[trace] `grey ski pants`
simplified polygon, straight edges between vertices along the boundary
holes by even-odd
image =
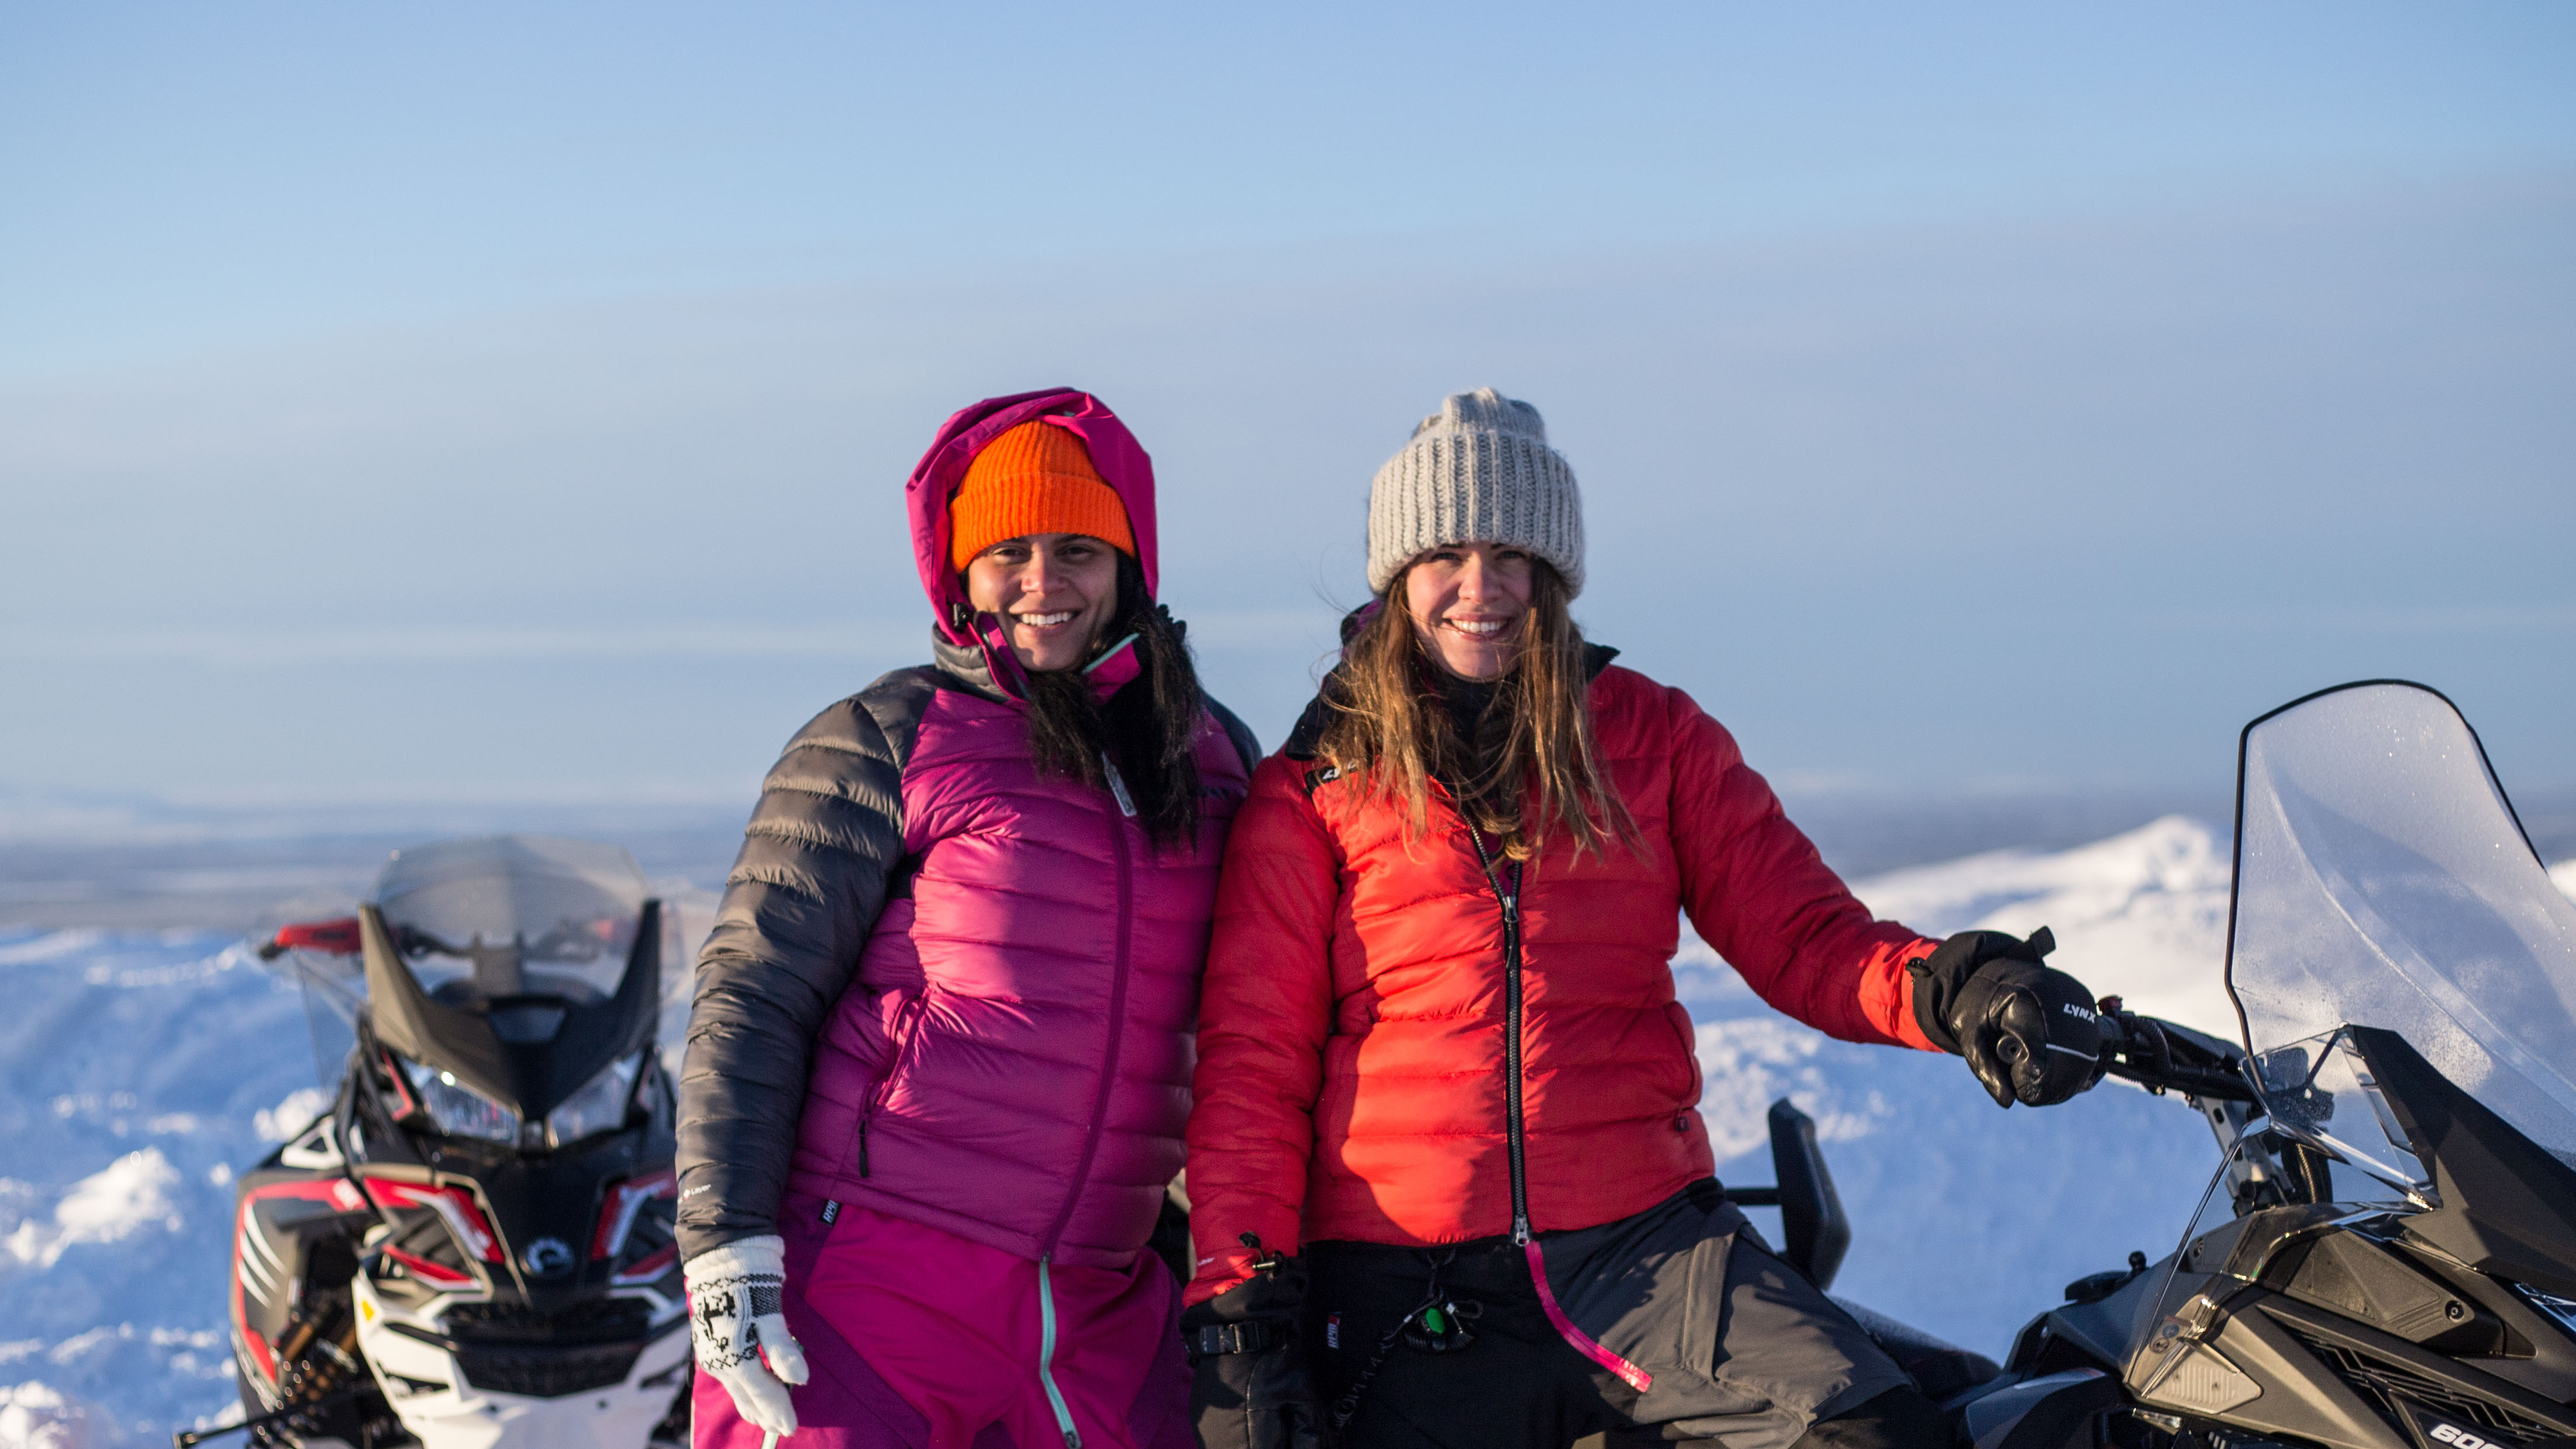
[[[1548,1285],[1571,1324],[1651,1378],[1642,1390],[1584,1356],[1553,1327],[1522,1250],[1501,1239],[1428,1250],[1345,1242],[1309,1244],[1308,1346],[1326,1413],[1348,1414],[1336,1442],[1345,1449],[1463,1449],[1474,1446],[1562,1449],[1576,1442],[1721,1444],[1726,1449],[1789,1449],[1816,1421],[1844,1413],[1911,1381],[1850,1317],[1772,1252],[1712,1180],[1634,1217],[1541,1238]],[[1464,1334],[1427,1332],[1418,1308],[1435,1301],[1453,1309]]]

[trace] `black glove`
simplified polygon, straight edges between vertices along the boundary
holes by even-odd
[[[1193,1367],[1192,1418],[1204,1449],[1321,1449],[1320,1416],[1298,1326],[1306,1292],[1305,1268],[1297,1258],[1273,1255],[1255,1264],[1255,1276],[1182,1313],[1181,1331]]]
[[[1953,935],[1928,956],[1907,963],[1915,982],[1913,1004],[1918,1025],[1937,1046],[1964,1057],[1975,1076],[2001,1106],[2008,1108],[2017,1100],[2032,1107],[2057,1104],[2094,1085],[2102,1075],[2101,1036],[2093,996],[2075,979],[2042,963],[2055,945],[2052,932],[2043,926],[2026,941],[2000,932],[1970,931]]]

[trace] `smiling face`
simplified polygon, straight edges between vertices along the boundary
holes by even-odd
[[[1086,661],[1117,607],[1117,551],[1101,540],[1082,534],[1051,533],[1011,539],[992,545],[971,559],[963,573],[971,606],[1005,619],[1012,650],[1024,668],[1037,672],[1071,669]]]
[[[1460,543],[1430,549],[1411,562],[1403,581],[1404,602],[1418,635],[1437,661],[1452,673],[1477,681],[1498,678],[1513,666],[1526,631],[1532,590],[1533,557],[1521,548],[1484,543]]]

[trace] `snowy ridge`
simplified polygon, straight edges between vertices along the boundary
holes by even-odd
[[[222,1316],[232,1176],[270,1149],[258,1131],[261,1114],[315,1078],[300,997],[233,941],[197,933],[118,934],[63,930],[14,940],[0,935],[0,991],[11,1004],[0,1030],[0,1358],[0,1446],[69,1449],[144,1443],[222,1411],[230,1397],[230,1363]]]
[[[2240,1028],[2221,979],[2232,864],[2228,841],[2196,821],[2172,815],[2098,843],[2055,853],[2004,851],[1889,874],[1860,884],[1856,891],[1880,917],[1900,920],[1936,938],[1975,927],[2026,935],[2045,924],[2059,943],[2052,962],[2076,974],[2099,995],[2120,994],[2130,1009],[2231,1038]]]
[[[234,1178],[323,1104],[302,996],[233,940],[210,932],[0,931],[0,1059],[0,1449],[137,1449],[236,1413],[222,1309]],[[1675,966],[1708,1084],[1703,1106],[1724,1178],[1748,1184],[1770,1181],[1764,1111],[1784,1094],[1818,1119],[1857,1237],[1835,1291],[1992,1354],[2072,1278],[2171,1247],[2217,1160],[2208,1132],[2187,1109],[2113,1084],[2050,1111],[1998,1110],[1953,1058],[1831,1041],[1765,1007],[1703,944],[1689,940]],[[2021,932],[2047,923],[2062,943],[2053,962],[2137,1007],[2232,1036],[2233,1017],[2217,987],[2227,893],[2226,842],[2203,824],[2175,817],[2065,852],[1999,852],[1864,880],[1856,889],[1877,910],[1934,936],[1978,925]],[[666,881],[691,945],[707,929],[713,898]],[[686,1009],[686,973],[666,976],[665,1047],[676,1045]],[[2552,876],[2576,896],[2576,860]]]

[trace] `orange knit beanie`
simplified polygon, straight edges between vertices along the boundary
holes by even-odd
[[[952,566],[961,569],[980,552],[1003,540],[1045,533],[1075,533],[1100,539],[1132,557],[1137,550],[1122,500],[1097,472],[1081,440],[1071,430],[1034,419],[1000,434],[975,456],[950,504]]]

